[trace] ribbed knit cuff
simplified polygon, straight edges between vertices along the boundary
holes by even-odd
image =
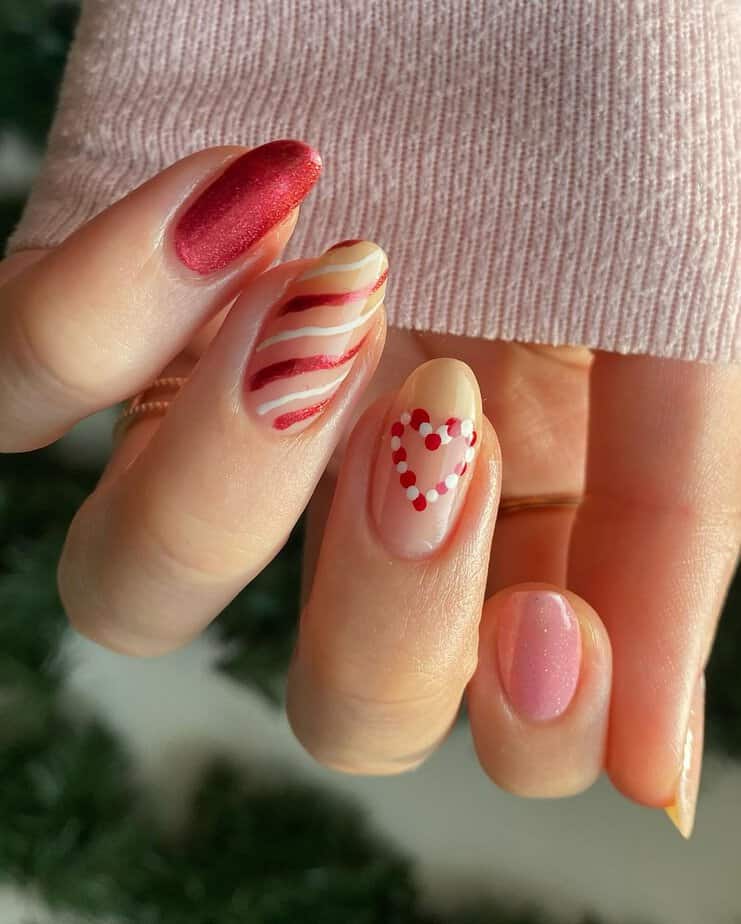
[[[703,360],[741,360],[741,31],[736,0],[576,0],[544,4],[530,0],[471,0],[467,3],[383,0],[208,0],[89,0],[83,12],[45,162],[11,248],[54,245],[98,211],[179,157],[204,146],[227,143],[253,144],[290,135],[317,145],[325,159],[325,177],[306,205],[290,253],[315,253],[339,237],[375,237],[390,254],[394,283],[387,298],[391,322],[403,327],[552,344],[577,343],[608,350]]]

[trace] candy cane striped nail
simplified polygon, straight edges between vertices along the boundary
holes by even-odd
[[[294,434],[308,427],[328,404],[351,370],[354,359],[362,349],[373,324],[382,308],[388,272],[388,259],[378,246],[368,241],[348,240],[336,245],[325,253],[314,265],[295,280],[274,310],[262,333],[246,371],[245,392],[247,403],[258,417],[277,432]]]
[[[478,451],[481,411],[479,389],[474,375],[464,363],[449,359],[438,359],[418,367],[407,380],[396,399],[382,436],[383,442],[377,458],[372,491],[372,508],[379,534],[390,551],[402,558],[424,558],[433,554],[447,540],[463,505]]]

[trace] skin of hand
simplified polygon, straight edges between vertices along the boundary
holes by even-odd
[[[467,689],[473,735],[483,768],[500,787],[528,796],[565,796],[589,786],[604,765],[618,790],[647,806],[668,807],[683,834],[691,830],[699,771],[703,673],[724,594],[738,553],[741,490],[738,368],[397,331],[384,340],[382,311],[367,328],[368,339],[328,407],[300,433],[278,442],[242,410],[239,396],[246,358],[279,320],[272,307],[324,264],[304,261],[261,274],[281,254],[298,216],[295,206],[231,263],[213,268],[214,252],[196,242],[180,253],[186,272],[168,257],[167,230],[213,174],[232,165],[241,152],[220,148],[187,158],[100,216],[51,254],[16,254],[2,265],[3,310],[0,316],[0,415],[3,451],[29,450],[55,439],[77,420],[142,388],[159,374],[190,377],[165,419],[146,418],[127,429],[99,486],[74,521],[60,568],[60,587],[73,625],[105,645],[137,655],[161,654],[187,642],[273,557],[312,494],[306,560],[306,604],[289,683],[289,715],[299,738],[320,761],[350,772],[391,773],[415,767],[441,742]],[[479,443],[454,526],[426,558],[408,560],[385,542],[372,513],[358,517],[375,495],[376,445],[414,370],[432,360],[435,374],[470,392]],[[518,677],[553,667],[575,676],[559,707],[549,710]],[[533,509],[495,518],[498,493],[508,498],[571,493],[584,497],[578,509]],[[517,647],[526,625],[561,634],[550,663],[531,658],[542,637]]]

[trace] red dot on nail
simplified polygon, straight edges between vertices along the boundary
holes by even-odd
[[[402,487],[407,488],[414,485],[416,482],[416,476],[414,472],[409,470],[400,475],[400,483]]]
[[[454,473],[458,475],[462,475],[465,470],[465,463],[460,462],[455,465],[454,469]]]
[[[412,503],[414,507],[417,511],[422,511],[426,508],[427,504],[426,499],[424,495],[420,493],[414,500]]]
[[[402,447],[392,453],[392,460],[395,465],[406,460],[407,456],[406,450]]]
[[[438,494],[442,495],[446,494],[448,489],[444,481],[442,481],[436,485],[436,489]]]
[[[469,446],[474,446],[477,440],[477,435],[476,431],[473,431],[469,442]]]
[[[425,445],[428,450],[433,451],[439,448],[441,444],[441,437],[437,433],[428,434],[425,438]]]
[[[424,409],[418,408],[412,412],[411,419],[411,426],[416,430],[418,430],[422,423],[430,422],[429,414]]]
[[[404,426],[398,421],[392,425],[391,432],[392,437],[402,437],[404,430]]]
[[[450,417],[446,422],[446,426],[450,437],[454,438],[460,435],[461,429],[461,423],[459,419],[454,417]]]

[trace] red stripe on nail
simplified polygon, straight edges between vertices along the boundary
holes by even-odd
[[[278,430],[284,430],[295,424],[318,414],[329,402],[332,398],[328,398],[317,404],[291,412],[280,415],[273,420],[273,427]]]
[[[381,288],[386,281],[388,277],[388,267],[381,275],[372,288],[371,293],[376,291]]]
[[[298,312],[321,306],[329,307],[345,305],[366,298],[381,287],[389,272],[385,271],[377,281],[363,288],[347,292],[313,293],[295,296],[287,301],[280,310],[279,315]]]
[[[343,248],[352,246],[363,242],[363,239],[348,239],[337,243],[330,248],[330,251]]]
[[[262,368],[249,379],[249,391],[256,391],[275,381],[304,373],[334,369],[352,360],[362,347],[367,337],[367,333],[351,348],[341,355],[335,355],[319,354],[306,357],[296,357],[274,363]]]

